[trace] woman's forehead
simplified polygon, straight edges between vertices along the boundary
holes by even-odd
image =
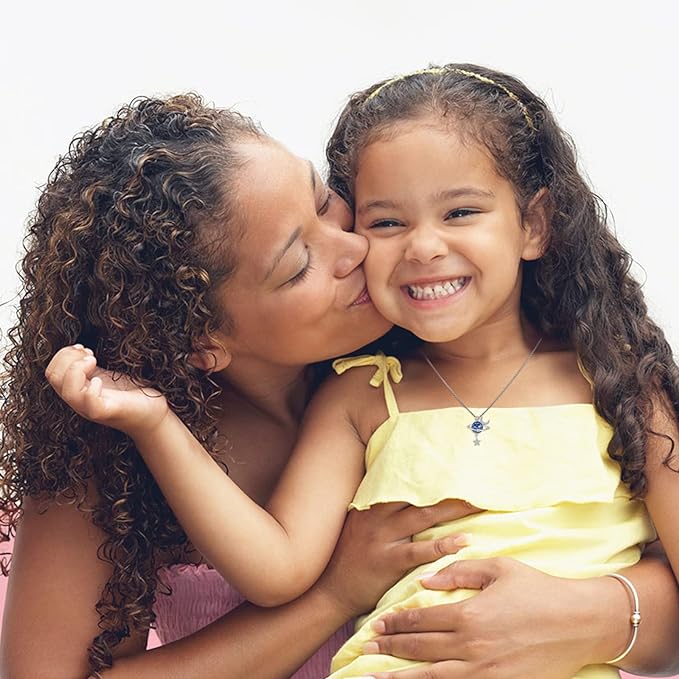
[[[273,141],[263,144],[248,144],[243,150],[245,162],[237,187],[242,236],[237,247],[237,255],[241,260],[238,267],[242,272],[257,275],[274,264],[277,253],[286,251],[287,246],[315,212],[315,195],[320,183],[318,175],[310,162],[293,154],[281,144]]]

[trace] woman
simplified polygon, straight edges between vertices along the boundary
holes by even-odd
[[[208,573],[183,533],[128,438],[90,424],[70,412],[42,376],[55,350],[78,341],[95,348],[102,366],[162,391],[178,414],[246,492],[264,505],[286,461],[316,376],[305,366],[358,348],[389,329],[369,302],[360,265],[368,246],[351,231],[351,214],[308,163],[292,155],[244,117],[204,106],[196,96],[181,96],[166,100],[140,99],[79,139],[51,176],[30,227],[24,266],[25,290],[10,352],[3,410],[3,506],[11,527],[23,513],[15,546],[2,641],[2,674],[7,677],[81,677],[92,671],[106,677],[287,677],[335,630],[366,608],[406,569],[431,559],[432,553],[456,550],[455,541],[409,544],[413,531],[472,510],[452,504],[427,510],[384,506],[367,515],[350,515],[333,562],[314,588],[284,608],[265,610],[245,605],[197,632],[202,620],[193,620],[188,636],[148,653],[144,648],[154,600],[166,603],[167,583],[179,587],[177,577]],[[467,606],[419,612],[420,618],[390,621],[393,631],[411,632],[381,640],[393,653],[443,661],[440,676],[565,677],[576,653],[581,665],[615,656],[627,641],[629,606],[624,590],[611,579],[571,582],[549,577],[508,561],[472,564],[452,584],[488,588]],[[626,666],[648,670],[670,665],[679,622],[679,604],[673,578],[658,558],[629,569],[647,610],[655,611]],[[319,659],[299,676],[320,677],[326,671]],[[58,391],[64,375],[48,375]]]

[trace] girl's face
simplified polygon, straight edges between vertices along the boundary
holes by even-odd
[[[234,361],[240,358],[286,365],[303,365],[352,351],[384,334],[391,325],[378,313],[367,294],[365,276],[361,266],[368,249],[366,237],[354,234],[352,216],[346,204],[326,187],[311,163],[294,155],[272,139],[243,143],[241,151],[246,161],[236,188],[243,235],[236,246],[237,271],[220,293],[226,311],[234,324],[225,343]]]
[[[521,215],[511,184],[497,173],[494,161],[480,145],[462,139],[453,130],[434,120],[425,119],[400,124],[381,139],[369,144],[360,154],[355,185],[356,211],[356,232],[368,238],[370,249],[364,265],[371,297],[379,311],[391,322],[408,329],[422,339],[431,342],[453,341],[476,329],[509,315],[519,313],[522,259],[534,259],[540,256],[540,241],[532,224]]]

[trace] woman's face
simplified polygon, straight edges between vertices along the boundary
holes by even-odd
[[[391,326],[376,311],[367,294],[362,264],[368,250],[367,239],[354,233],[352,215],[344,202],[328,189],[311,163],[294,155],[281,145],[270,139],[243,142],[240,150],[246,161],[235,187],[243,228],[241,237],[235,247],[237,271],[219,293],[232,324],[226,343],[234,363],[241,358],[284,365],[303,365],[350,352],[384,334]]]

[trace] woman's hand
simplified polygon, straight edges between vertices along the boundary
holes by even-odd
[[[133,437],[140,432],[149,432],[160,424],[168,413],[167,400],[158,391],[148,388],[143,388],[133,383],[128,377],[97,367],[96,358],[91,350],[77,344],[62,349],[56,353],[46,369],[45,374],[50,384],[61,398],[76,412],[83,417],[94,422],[118,429]]]
[[[461,678],[488,679],[521,679],[538,676],[542,679],[565,679],[572,676],[587,663],[606,660],[595,660],[596,629],[583,620],[583,605],[592,598],[592,580],[570,580],[547,575],[511,558],[459,561],[421,582],[430,589],[444,590],[462,588],[483,590],[474,597],[457,603],[419,609],[408,609],[384,616],[374,625],[378,634],[373,652],[432,662],[430,666],[391,673],[372,674],[377,679],[446,679]]]
[[[350,510],[331,561],[316,586],[325,590],[335,600],[338,607],[345,609],[347,620],[372,608],[382,594],[412,568],[435,560],[444,554],[453,554],[469,542],[466,534],[448,536],[437,540],[425,541],[411,541],[412,535],[436,525],[480,511],[479,509],[459,500],[450,500],[428,507],[416,507],[402,503],[386,503],[377,505],[366,511]]]

